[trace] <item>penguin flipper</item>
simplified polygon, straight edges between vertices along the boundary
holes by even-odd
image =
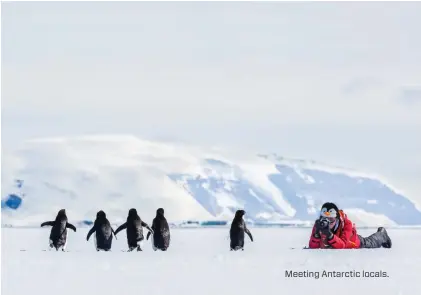
[[[96,230],[95,224],[90,230],[87,235],[86,241],[87,240],[88,241],[90,237]]]
[[[127,228],[127,222],[124,223],[118,227],[114,233],[114,235],[117,235],[118,232],[126,228]]]
[[[66,228],[70,228],[71,229],[75,232],[76,232],[76,228],[73,224],[69,223],[66,223]]]
[[[252,242],[253,242],[253,237],[251,233],[248,228],[245,228],[245,231],[246,233],[249,237]]]
[[[46,226],[54,226],[55,222],[56,221],[45,221],[47,222],[43,222],[41,225],[41,227]]]
[[[112,227],[111,226],[111,230],[114,235],[114,236],[117,241],[117,238],[116,233]]]

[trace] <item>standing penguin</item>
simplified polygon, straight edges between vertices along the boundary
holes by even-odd
[[[164,215],[164,210],[163,208],[159,208],[156,213],[156,217],[153,219],[152,226],[153,233],[152,246],[154,251],[158,250],[166,251],[168,248],[170,244],[170,232],[169,228],[168,223]],[[148,232],[146,239],[148,240],[152,232]]]
[[[127,251],[133,251],[136,247],[138,251],[142,251],[141,247],[138,243],[144,241],[143,231],[143,227],[146,227],[149,231],[153,233],[153,230],[149,226],[149,225],[142,221],[138,215],[136,209],[133,208],[129,210],[127,220],[124,224],[120,225],[115,232],[115,236],[120,230],[126,229],[127,239],[129,250]]]
[[[42,223],[40,227],[47,226],[52,226],[49,239],[49,244],[50,248],[56,248],[57,252],[61,248],[64,252],[66,247],[67,241],[67,228],[69,228],[76,232],[75,226],[69,223],[68,224],[68,220],[65,209],[60,209],[54,221],[47,221]]]
[[[253,242],[253,238],[251,233],[246,226],[245,222],[243,219],[245,212],[244,210],[237,210],[235,214],[235,216],[232,222],[230,230],[230,251],[235,251],[240,250],[244,251],[244,233],[246,233],[249,237],[252,242]]]
[[[87,240],[88,242],[90,237],[95,231],[95,246],[97,251],[103,250],[104,251],[110,251],[112,246],[113,232],[115,236],[115,233],[110,224],[106,216],[105,212],[101,210],[97,212],[96,219],[93,226],[90,230],[87,235]]]

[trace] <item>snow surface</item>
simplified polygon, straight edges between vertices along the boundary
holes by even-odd
[[[257,222],[282,222],[289,223],[293,220],[309,222],[314,220],[324,202],[333,201],[342,209],[358,210],[364,217],[354,221],[359,225],[376,226],[384,224],[391,225],[421,225],[421,213],[408,197],[371,175],[306,160],[287,159],[274,155],[249,154],[244,151],[235,151],[218,148],[205,148],[176,143],[146,141],[133,136],[97,136],[48,138],[29,141],[19,149],[2,153],[2,223],[18,226],[37,225],[43,221],[52,219],[60,208],[65,208],[71,221],[93,220],[98,210],[104,210],[114,224],[125,220],[129,208],[136,207],[144,221],[151,222],[158,207],[163,207],[170,222],[190,220],[230,220],[237,209],[245,209],[247,219]],[[6,204],[12,194],[19,196],[23,202],[14,209]],[[16,180],[24,181],[18,188]]]
[[[49,228],[21,229],[2,228],[2,270],[1,275],[2,295],[30,294],[54,295],[97,294],[104,295],[127,294],[163,294],[206,295],[305,294],[324,295],[333,293],[354,295],[359,294],[410,295],[418,294],[421,289],[421,282],[418,277],[421,272],[421,257],[418,252],[421,247],[421,229],[406,229],[388,230],[393,242],[393,249],[357,250],[313,250],[289,249],[293,247],[299,248],[308,243],[309,229],[273,229],[251,228],[255,243],[246,240],[246,250],[242,252],[229,252],[228,229],[171,229],[172,239],[168,252],[153,252],[149,242],[144,244],[144,252],[122,252],[126,247],[125,232],[118,235],[118,240],[114,240],[112,252],[95,252],[92,240],[86,242],[87,228],[78,228],[76,233],[69,231],[68,252],[42,251],[47,248]],[[300,271],[386,271],[388,278],[285,278],[285,271]],[[371,234],[373,230],[360,230],[359,233],[365,236]]]

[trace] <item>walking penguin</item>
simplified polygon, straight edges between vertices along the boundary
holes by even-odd
[[[164,215],[164,208],[159,208],[156,213],[156,217],[153,219],[152,226],[153,233],[152,236],[152,247],[154,251],[159,250],[166,251],[170,244],[170,232],[168,223]],[[146,239],[148,240],[151,235],[151,232],[148,232]]]
[[[115,232],[116,236],[120,230],[126,229],[128,248],[129,246],[129,252],[135,249],[138,251],[142,251],[141,247],[142,246],[138,244],[144,240],[143,231],[143,227],[146,227],[149,231],[153,233],[153,230],[149,226],[149,225],[142,221],[138,215],[136,209],[131,208],[128,213],[127,220],[124,224],[120,225]]]
[[[54,248],[58,251],[60,248],[64,252],[67,244],[67,228],[69,228],[76,232],[76,227],[68,222],[68,220],[65,209],[59,210],[55,220],[53,221],[47,221],[42,223],[40,227],[47,226],[52,226],[49,239],[49,243],[50,249]]]
[[[95,232],[94,240],[95,244],[96,251],[110,251],[112,246],[113,232],[115,236],[115,233],[108,220],[104,211],[97,211],[97,215],[93,226],[90,230],[87,235],[87,241],[89,241],[90,236]]]
[[[251,233],[248,229],[243,218],[246,212],[243,210],[237,210],[231,225],[230,232],[230,251],[235,251],[240,250],[244,251],[244,234],[246,233],[249,237],[252,242],[253,242],[253,238]]]

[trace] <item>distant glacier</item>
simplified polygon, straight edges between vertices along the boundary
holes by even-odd
[[[136,207],[145,221],[151,221],[158,207],[166,208],[167,218],[171,221],[196,220],[230,220],[236,210],[245,208],[247,221],[260,223],[285,222],[312,222],[317,216],[320,206],[327,201],[332,201],[345,210],[357,224],[368,225],[392,224],[397,225],[421,225],[421,213],[412,201],[375,177],[349,169],[335,167],[307,160],[289,159],[273,154],[249,154],[212,148],[207,149],[180,144],[148,141],[131,136],[82,136],[78,137],[48,138],[30,141],[15,151],[3,155],[2,172],[2,224],[27,225],[53,218],[59,208],[66,208],[70,219],[81,220],[92,220],[98,210],[104,210],[110,218],[117,222],[124,220],[129,208]]]

